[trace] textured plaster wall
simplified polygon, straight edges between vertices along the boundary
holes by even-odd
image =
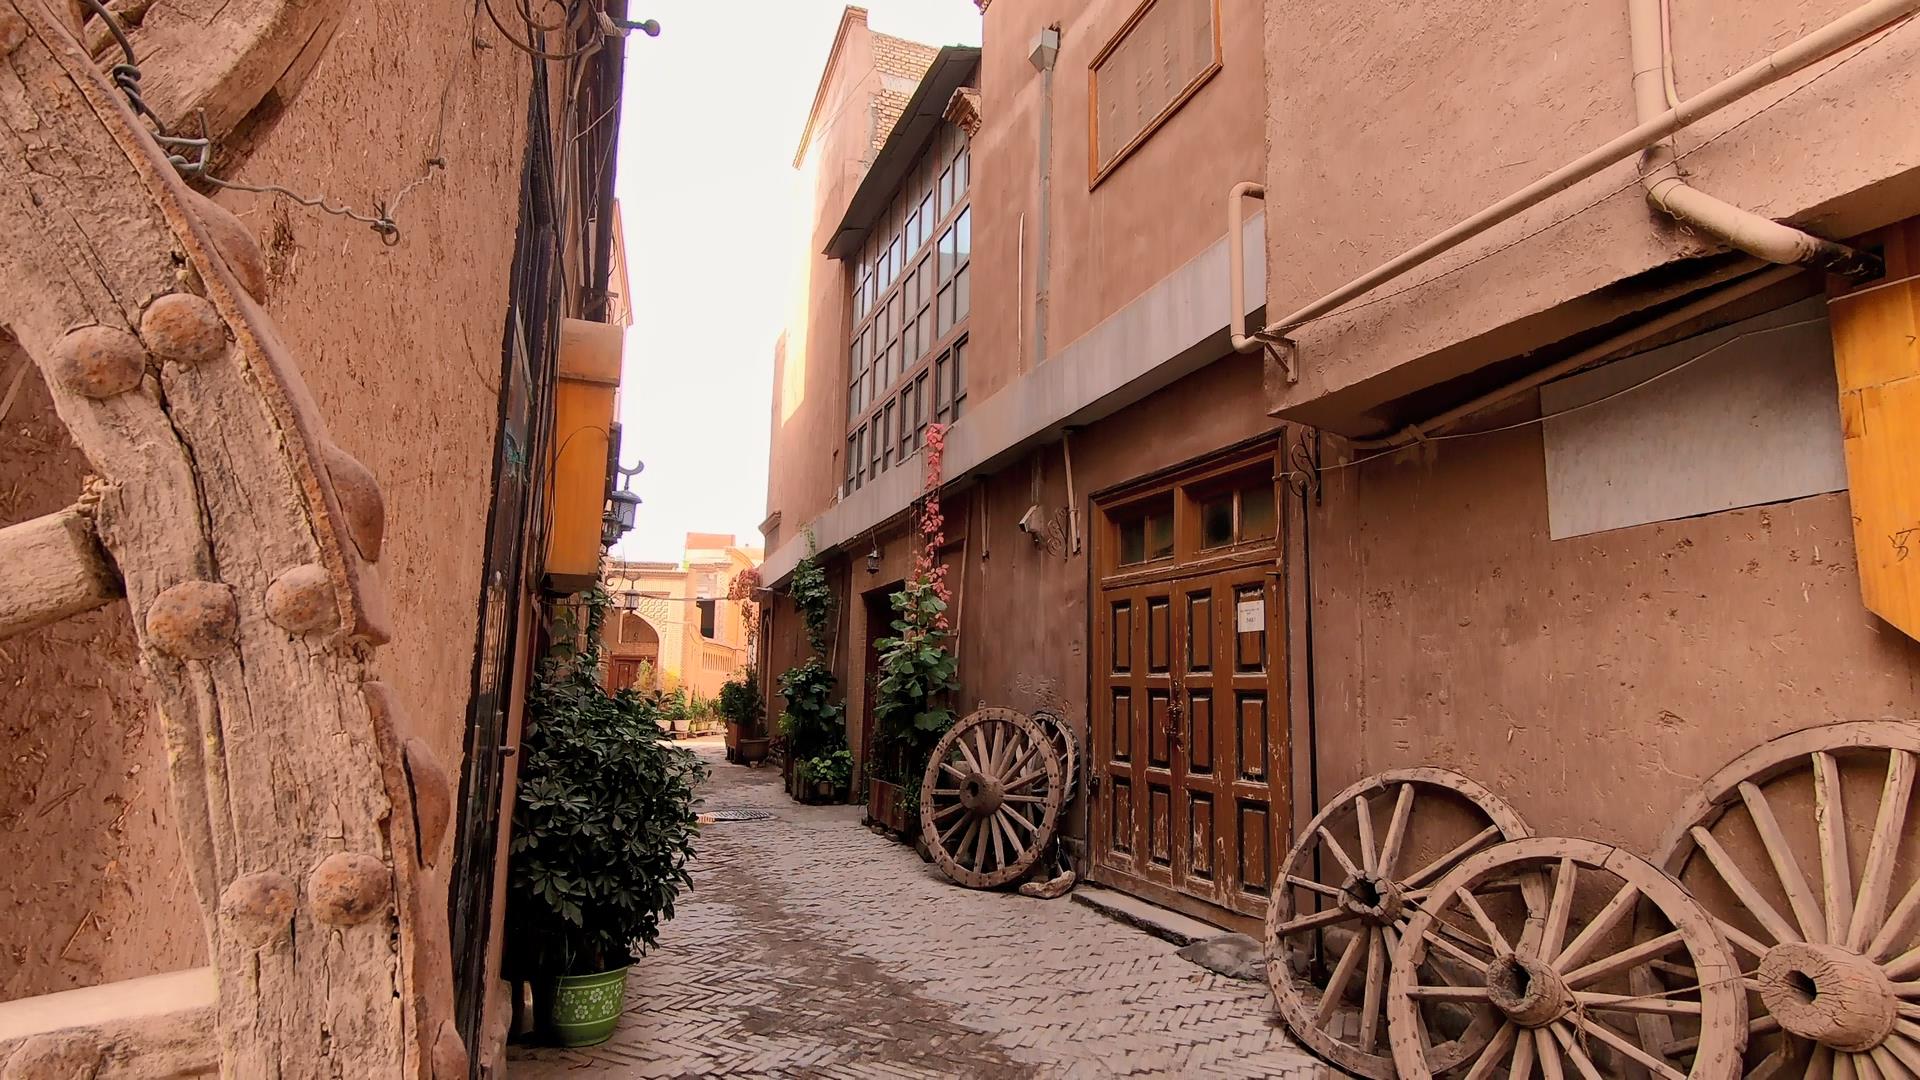
[[[787,329],[775,353],[767,509],[783,514],[782,538],[798,535],[801,527],[834,499],[841,477],[839,453],[846,434],[846,382],[851,284],[844,264],[821,253],[841,218],[872,154],[872,103],[882,84],[874,66],[872,38],[863,18],[848,21],[837,59],[827,72],[811,136],[800,163],[803,184],[812,194],[812,217],[780,238],[786,255],[794,264],[792,291],[786,299]]]
[[[1791,730],[1843,720],[1912,719],[1920,709],[1920,648],[1862,608],[1845,492],[1554,541],[1548,537],[1543,457],[1537,428],[1439,445],[1430,458],[1414,456],[1325,474],[1324,498],[1310,520],[1320,789],[1328,794],[1369,772],[1428,763],[1464,771],[1512,802],[1538,833],[1592,836],[1649,854],[1691,786],[1766,738]]]
[[[1265,69],[1260,47],[1261,5],[1255,0],[1219,0],[1223,68],[1127,160],[1089,188],[1089,64],[1138,6],[1137,0],[1045,0],[989,6],[984,19],[981,79],[983,128],[973,143],[974,287],[970,392],[981,400],[1032,368],[1032,307],[1039,255],[1038,140],[1043,81],[1026,57],[1040,30],[1058,23],[1062,38],[1053,78],[1047,355],[1052,355],[1225,235],[1225,193],[1237,181],[1260,179],[1263,154],[1261,96]]]
[[[368,0],[354,5],[300,95],[280,115],[263,119],[237,179],[279,183],[365,208],[416,177],[432,147],[445,87],[444,172],[412,192],[399,215],[403,242],[389,249],[366,226],[239,192],[219,196],[262,244],[275,282],[269,310],[300,363],[338,442],[378,476],[388,504],[383,576],[397,634],[378,656],[382,676],[396,686],[451,775],[459,775],[493,450],[502,336],[524,137],[528,63],[462,5]],[[0,998],[14,998],[204,963],[204,939],[172,827],[160,723],[145,699],[124,604],[0,644],[0,884]],[[35,375],[29,373],[0,427],[0,525],[46,513],[72,501],[88,468],[66,438]],[[22,358],[0,355],[0,399]]]
[[[1278,4],[1265,6],[1269,314],[1282,317],[1633,126],[1625,0],[1518,6],[1479,1]],[[1302,382],[1272,401],[1289,416],[1350,433],[1371,432],[1388,420],[1369,411],[1399,395],[1546,344],[1633,310],[1631,279],[1666,263],[1721,250],[1648,208],[1629,159],[1385,287],[1370,303],[1301,329]],[[1909,23],[1857,57],[1846,53],[1709,117],[1676,137],[1691,183],[1736,204],[1841,239],[1920,210],[1920,131],[1909,120],[1920,96],[1920,27]],[[1849,0],[1747,4],[1716,1],[1674,5],[1673,41],[1679,94],[1692,95],[1856,6]]]

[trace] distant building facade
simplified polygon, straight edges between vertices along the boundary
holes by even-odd
[[[704,698],[716,697],[722,684],[741,673],[747,665],[749,635],[743,603],[728,598],[730,584],[738,575],[759,565],[762,549],[738,545],[732,534],[687,533],[681,562],[607,561],[600,580],[615,602],[603,629],[608,687],[627,687],[645,678],[658,688],[680,688]]]

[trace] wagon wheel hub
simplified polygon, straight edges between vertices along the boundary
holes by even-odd
[[[958,784],[959,802],[971,816],[983,818],[994,814],[1004,802],[1005,787],[1002,781],[995,777],[974,771]]]
[[[1776,1020],[1787,1032],[1843,1051],[1862,1052],[1878,1046],[1894,1030],[1899,1002],[1895,989],[1881,967],[1859,953],[1837,945],[1798,943],[1782,943],[1768,950],[1757,971],[1761,997]]]
[[[1516,1024],[1529,1028],[1545,1027],[1564,1016],[1572,1007],[1572,995],[1564,980],[1552,967],[1532,957],[1508,953],[1489,964],[1487,975],[1488,997],[1492,1004]]]
[[[1404,892],[1398,883],[1376,875],[1362,874],[1347,878],[1341,887],[1340,906],[1363,920],[1376,925],[1393,926],[1402,915],[1405,907]]]

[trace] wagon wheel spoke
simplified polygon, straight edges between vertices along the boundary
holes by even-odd
[[[1560,1044],[1560,1048],[1566,1059],[1572,1063],[1578,1075],[1587,1080],[1603,1080],[1603,1076],[1595,1063],[1582,1046],[1575,1032],[1568,1023],[1561,1021],[1551,1025],[1549,1029],[1554,1039]]]
[[[1905,723],[1855,722],[1809,728],[1773,739],[1728,764],[1688,798],[1660,852],[1660,864],[1677,877],[1725,886],[1698,890],[1727,941],[1741,953],[1755,1015],[1773,1026],[1756,1033],[1746,1080],[1769,1076],[1846,1077],[1919,1076],[1920,1047],[1886,1017],[1912,1022],[1900,1014],[1908,982],[1920,971],[1920,883],[1901,864],[1902,841],[1916,827],[1913,791],[1920,752],[1920,734]],[[1867,837],[1857,861],[1849,847],[1854,833]]]
[[[1371,813],[1366,794],[1362,793],[1354,797],[1353,803],[1360,856],[1360,867],[1371,875],[1376,869],[1375,837]],[[1332,837],[1323,830],[1323,834],[1327,839],[1329,844],[1333,845]]]
[[[1492,1080],[1500,1066],[1506,1061],[1507,1056],[1513,1049],[1519,1029],[1511,1023],[1503,1023],[1492,1038],[1473,1060],[1473,1064],[1464,1075],[1463,1080]]]
[[[1791,850],[1769,802],[1758,786],[1747,780],[1739,784],[1739,792],[1761,840],[1778,882],[1787,897],[1801,936],[1806,941],[1820,943],[1828,940],[1826,919],[1807,882],[1796,858]]]
[[[1355,973],[1373,952],[1373,938],[1366,934],[1355,934],[1343,952],[1323,992],[1315,1021],[1325,1025],[1332,1017],[1334,1011],[1342,1001]]]
[[[1031,718],[1011,710],[987,707],[962,719],[944,734],[935,748],[922,783],[922,832],[936,864],[952,880],[972,888],[996,888],[1022,879],[1051,843],[1063,801],[1062,765],[1046,732]]]
[[[1392,879],[1397,868],[1401,847],[1404,842],[1415,799],[1414,785],[1410,783],[1401,783],[1393,812],[1383,844],[1378,867],[1379,876]]]
[[[1334,796],[1302,830],[1277,873],[1280,883],[1270,896],[1265,942],[1269,982],[1285,1022],[1300,1040],[1351,1072],[1378,1080],[1396,1076],[1385,1019],[1406,923],[1441,872],[1475,850],[1505,836],[1525,836],[1525,826],[1507,805],[1468,779],[1439,769],[1404,769],[1368,777]],[[1433,960],[1465,983],[1495,955],[1482,927],[1434,926]],[[1472,1026],[1438,1049],[1450,1066],[1476,1060],[1500,1027],[1499,1018],[1469,991],[1455,1005],[1473,1010]],[[1408,868],[1423,876],[1418,882],[1403,876]]]
[[[1453,865],[1473,852],[1500,839],[1503,832],[1495,826],[1490,825],[1475,835],[1431,862],[1405,879],[1404,884],[1410,888],[1419,886],[1437,878]]]
[[[1623,885],[1592,919],[1585,928],[1554,960],[1554,967],[1563,973],[1586,958],[1605,936],[1613,932],[1632,910],[1639,897],[1639,891],[1631,882]]]
[[[1914,754],[1895,749],[1889,757],[1885,784],[1861,878],[1847,938],[1848,947],[1856,951],[1863,950],[1881,926],[1892,885],[1892,875],[1914,782]]]
[[[1457,1066],[1434,1061],[1432,1047],[1445,1041],[1424,1034],[1429,1021],[1421,1003],[1451,1001],[1472,1006],[1482,1001],[1514,1034],[1487,1043],[1509,1057],[1473,1057],[1469,1075],[1496,1075],[1503,1059],[1509,1076],[1601,1078],[1624,1056],[1661,1077],[1682,1075],[1666,1057],[1672,1042],[1639,1022],[1644,1016],[1695,1023],[1706,1037],[1692,1051],[1697,1076],[1733,1076],[1744,1048],[1745,990],[1737,980],[1730,950],[1698,903],[1670,877],[1624,851],[1597,842],[1561,838],[1532,838],[1506,842],[1465,858],[1434,886],[1432,897],[1408,920],[1405,942],[1396,953],[1387,1007],[1399,1075],[1434,1078]],[[1708,981],[1676,991],[1644,993],[1636,980],[1633,995],[1589,988],[1609,978],[1650,972],[1649,964],[1670,954],[1679,955]],[[1480,965],[1441,931],[1447,911],[1458,909],[1471,918],[1495,950],[1490,961]],[[1438,986],[1420,963],[1428,949],[1477,969],[1484,987]],[[1620,936],[1637,905],[1673,929],[1639,941]],[[1601,1017],[1619,1013],[1640,1032],[1630,1036]],[[1516,905],[1510,882],[1539,881],[1539,888],[1522,888]],[[1410,1027],[1423,1033],[1418,1039],[1399,1034]],[[1517,922],[1526,929],[1516,938],[1510,927]]]

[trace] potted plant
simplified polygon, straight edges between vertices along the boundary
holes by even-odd
[[[820,802],[843,801],[850,784],[852,768],[852,756],[849,749],[839,748],[798,763],[796,770],[804,786],[810,786],[813,796]]]
[[[768,748],[763,726],[764,711],[756,672],[749,667],[741,677],[730,680],[721,686],[716,708],[725,719],[729,752],[728,759],[740,764],[754,764],[766,758]]]
[[[593,1045],[611,1036],[622,1007],[627,970],[635,949],[654,945],[661,921],[672,917],[676,894],[691,883],[686,867],[693,854],[695,789],[705,770],[691,753],[671,746],[658,698],[628,689],[603,690],[597,678],[599,627],[608,599],[597,588],[581,602],[589,630],[581,637],[563,619],[554,636],[565,643],[542,662],[528,697],[528,721],[522,744],[509,873],[508,940],[517,976],[534,981],[541,1025],[553,1040],[568,1046]]]

